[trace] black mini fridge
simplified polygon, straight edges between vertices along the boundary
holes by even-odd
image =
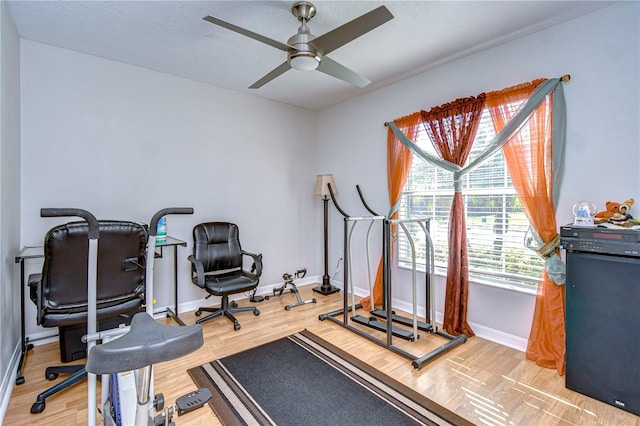
[[[561,242],[566,251],[567,272],[566,295],[566,387],[640,416],[640,232],[631,230],[619,230],[592,228],[563,227],[561,231]]]

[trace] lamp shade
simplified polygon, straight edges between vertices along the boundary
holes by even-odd
[[[327,184],[330,183],[334,194],[338,194],[338,191],[333,178],[333,174],[326,174],[324,175],[318,175],[316,179],[315,195],[320,195],[324,197],[330,196],[330,193]]]

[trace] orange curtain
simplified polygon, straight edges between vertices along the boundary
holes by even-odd
[[[445,297],[443,327],[449,334],[457,336],[461,334],[472,337],[474,333],[467,321],[467,314],[469,279],[465,211],[461,188],[460,176],[454,172],[455,191],[451,208],[449,227],[449,253]],[[443,160],[461,167],[466,163],[478,128],[485,103],[485,95],[481,94],[476,97],[464,98],[442,106],[433,108],[429,112],[421,111],[422,117],[425,128],[436,151]]]
[[[514,133],[503,148],[504,157],[519,198],[532,227],[543,245],[551,246],[557,241],[557,231],[555,209],[553,198],[553,186],[551,120],[552,95],[549,95],[530,116],[527,122]],[[545,270],[539,284],[533,320],[526,354],[527,358],[542,366],[557,369],[559,374],[563,375],[565,371],[565,296],[564,287],[551,282]],[[490,111],[496,133],[502,130],[516,112],[513,107],[514,103],[523,102],[545,79],[540,79],[531,82],[487,94],[487,105]],[[553,256],[557,255],[552,247],[544,247]]]
[[[389,216],[390,219],[395,219],[398,215],[397,211],[402,191],[408,177],[411,164],[412,155],[410,150],[403,145],[395,136],[392,131],[388,128],[387,147],[387,162],[388,190],[391,209]],[[421,121],[421,114],[417,112],[393,121],[396,125],[409,139],[414,140],[418,130],[418,126]],[[378,306],[382,304],[382,258],[378,266],[373,291],[373,305]],[[371,301],[371,296],[362,299],[361,302],[363,309],[370,311],[373,307]],[[392,238],[392,244],[396,241]],[[395,252],[391,247],[391,253]]]

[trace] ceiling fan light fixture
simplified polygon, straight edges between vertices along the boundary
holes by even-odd
[[[289,65],[293,68],[297,70],[304,71],[311,71],[316,69],[319,65],[320,61],[320,57],[316,54],[312,52],[299,51],[294,53],[289,56]]]
[[[325,74],[361,88],[367,86],[370,81],[335,61],[326,55],[390,20],[393,16],[385,6],[381,6],[342,25],[318,37],[312,34],[307,24],[316,15],[316,7],[308,1],[297,1],[292,7],[291,12],[301,24],[296,34],[289,38],[286,44],[277,41],[209,15],[204,17],[206,21],[271,46],[287,53],[287,61],[282,63],[248,88],[257,89],[286,72],[292,69],[303,71],[310,71],[317,70]]]

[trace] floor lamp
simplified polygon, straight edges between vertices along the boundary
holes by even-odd
[[[330,193],[328,187],[329,183],[334,194],[338,193],[332,174],[327,175],[318,175],[316,181],[315,195],[319,195],[322,196],[324,212],[324,273],[322,283],[323,285],[313,288],[313,291],[326,295],[340,291],[340,289],[332,285],[331,286],[330,277],[328,273],[328,203]]]

